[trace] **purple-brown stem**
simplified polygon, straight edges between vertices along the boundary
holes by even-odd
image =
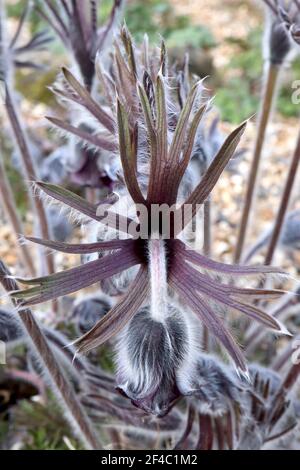
[[[290,392],[296,383],[299,377],[300,371],[300,363],[294,363],[289,369],[284,379],[273,400],[272,404],[270,408],[271,413],[270,416],[271,429],[274,427],[281,417],[280,408],[282,401],[286,395]]]
[[[204,230],[203,251],[204,255],[208,256],[209,258],[211,255],[211,203],[210,199],[207,199],[204,204]],[[203,347],[204,351],[208,351],[209,347],[209,335],[208,330],[206,326],[203,326]]]
[[[276,218],[274,227],[270,241],[268,247],[265,259],[265,264],[269,266],[272,262],[275,251],[278,244],[285,219],[289,205],[290,200],[296,178],[298,168],[300,159],[300,130],[299,130],[297,142],[290,166],[285,186],[283,192],[278,212]]]
[[[247,233],[248,225],[255,192],[261,157],[266,131],[270,116],[275,95],[275,92],[279,74],[279,67],[269,63],[268,68],[266,82],[263,97],[262,105],[259,118],[259,122],[255,144],[254,153],[247,185],[247,189],[242,216],[240,224],[237,244],[234,259],[235,263],[239,263],[242,255]]]
[[[205,201],[204,206],[204,236],[203,251],[206,256],[210,257],[211,255],[211,203],[210,199],[209,199]]]
[[[30,152],[25,132],[22,128],[12,94],[7,85],[6,84],[5,97],[5,104],[10,123],[23,164],[24,172],[27,182],[38,180],[35,170],[33,161]],[[45,239],[50,239],[47,217],[43,203],[37,196],[36,198],[32,198],[32,202],[35,213],[38,218],[41,235]],[[50,253],[45,256],[45,263],[48,273],[52,273],[55,272],[53,255]]]
[[[43,365],[44,369],[55,394],[58,399],[59,404],[63,404],[62,409],[66,411],[66,416],[75,434],[87,448],[96,450],[101,448],[101,445],[94,429],[84,409],[78,400],[74,390],[67,379],[65,374],[61,368],[48,344],[46,339],[30,309],[20,309],[18,313],[24,329],[28,336],[33,350],[38,359]],[[10,273],[4,263],[0,260],[0,282],[6,291],[18,290],[18,286],[15,280],[9,277]],[[19,308],[20,304],[17,301],[13,301],[15,306]]]
[[[17,241],[19,236],[24,233],[23,227],[16,208],[13,192],[5,170],[4,164],[0,156],[0,193],[3,205],[8,219],[15,234]],[[18,244],[19,251],[21,256],[24,267],[27,269],[29,275],[34,276],[35,274],[35,270],[31,254],[29,250],[27,245],[22,244]]]

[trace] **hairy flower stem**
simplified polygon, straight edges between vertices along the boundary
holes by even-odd
[[[6,83],[5,98],[5,104],[7,113],[20,155],[22,159],[25,176],[29,185],[29,181],[38,180],[34,167],[34,164],[30,153],[25,133],[21,125],[16,107],[11,92]],[[45,239],[50,239],[46,213],[42,201],[38,198],[32,198],[32,202],[35,213],[38,218],[41,235]],[[45,265],[49,274],[55,272],[53,255],[50,252],[45,258]]]
[[[0,157],[0,193],[3,205],[8,219],[15,234],[17,241],[19,236],[24,233],[22,224],[18,214],[17,209],[15,203],[13,192],[9,181],[6,172],[4,165]],[[31,254],[29,250],[27,245],[22,244],[18,244],[19,251],[22,259],[23,264],[26,269],[31,276],[35,276],[35,270]]]
[[[150,239],[148,246],[149,264],[151,288],[151,306],[150,311],[152,318],[158,321],[163,321],[166,317],[168,306],[167,266],[165,243],[163,239]]]
[[[30,309],[19,310],[19,316],[24,328],[30,340],[33,351],[39,362],[41,362],[45,371],[51,387],[63,409],[74,433],[82,442],[86,448],[95,450],[102,448],[97,435],[85,411],[78,400],[74,391],[57,361],[32,313]],[[0,261],[0,282],[6,291],[18,290],[18,284],[10,277],[10,272],[2,261]],[[13,301],[16,307],[20,306],[19,302]]]
[[[290,166],[285,186],[283,192],[278,212],[276,218],[271,238],[268,247],[265,259],[265,264],[269,266],[272,262],[275,251],[278,244],[289,204],[294,185],[296,178],[298,168],[300,159],[300,130],[299,130],[297,142]]]
[[[275,93],[280,69],[277,65],[269,64],[267,74],[265,87],[263,95],[263,99],[260,114],[252,164],[247,185],[247,189],[243,211],[239,229],[238,238],[234,259],[235,263],[239,263],[242,255],[247,233],[248,225],[255,192],[261,157],[267,127],[276,93]]]
[[[204,234],[203,251],[204,255],[208,256],[209,258],[211,255],[211,203],[210,199],[207,199],[204,204]],[[202,346],[204,351],[208,351],[209,347],[209,335],[208,330],[206,326],[203,326],[203,342]]]
[[[204,204],[204,235],[203,252],[206,256],[210,257],[211,255],[211,202],[209,198]]]

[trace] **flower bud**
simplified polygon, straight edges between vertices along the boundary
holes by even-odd
[[[134,405],[158,416],[164,416],[169,410],[179,395],[175,377],[177,368],[183,363],[188,351],[188,329],[186,323],[178,310],[170,306],[167,318],[162,322],[155,320],[150,316],[148,308],[144,308],[136,314],[120,338],[117,353],[117,360],[118,370],[117,377],[118,389],[130,399]]]

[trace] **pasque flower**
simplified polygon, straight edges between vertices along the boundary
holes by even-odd
[[[33,287],[11,294],[21,300],[23,306],[39,304],[79,290],[121,273],[135,266],[139,267],[127,291],[113,308],[89,331],[77,341],[78,352],[86,352],[118,334],[116,361],[118,372],[118,386],[135,404],[150,412],[160,415],[165,414],[181,392],[192,394],[191,387],[184,389],[180,376],[196,373],[201,364],[195,367],[199,351],[198,333],[203,323],[226,350],[240,373],[247,376],[247,365],[242,352],[219,313],[233,311],[243,314],[278,332],[287,332],[280,323],[257,305],[251,304],[251,300],[262,298],[267,300],[281,296],[282,290],[240,287],[233,281],[252,276],[258,277],[284,273],[279,269],[268,266],[252,266],[230,265],[214,261],[184,244],[182,233],[195,216],[213,189],[235,150],[246,127],[244,122],[228,136],[199,183],[183,203],[179,200],[180,186],[190,161],[201,120],[206,110],[206,105],[201,103],[201,85],[197,82],[188,88],[180,106],[172,96],[173,79],[168,74],[166,49],[162,44],[158,68],[149,55],[145,43],[142,55],[137,54],[127,29],[122,27],[120,40],[115,43],[117,66],[115,70],[116,95],[107,110],[92,98],[85,87],[78,82],[70,72],[64,71],[68,86],[67,98],[77,102],[99,121],[99,132],[93,136],[95,146],[104,147],[120,157],[124,184],[120,197],[131,198],[138,209],[132,219],[105,206],[104,214],[99,213],[99,205],[94,205],[68,190],[49,183],[37,182],[36,186],[45,194],[88,218],[126,233],[127,239],[116,238],[93,243],[71,244],[34,238],[30,240],[49,248],[68,253],[85,254],[102,252],[104,256],[80,266],[48,276],[31,279],[18,279],[22,283]],[[168,219],[154,224],[152,208],[163,205],[174,210],[169,212]],[[115,202],[116,198],[112,193],[103,203]],[[72,127],[71,132],[80,132]],[[104,136],[100,131],[105,128]]]

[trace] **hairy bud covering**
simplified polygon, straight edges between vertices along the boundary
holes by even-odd
[[[166,414],[179,394],[175,378],[177,368],[183,363],[188,351],[189,332],[186,323],[178,310],[170,306],[168,316],[163,323],[150,317],[148,308],[141,309],[134,317],[119,340],[117,356],[117,363],[119,367],[117,380],[119,390],[129,397],[135,405],[142,408],[146,411],[161,416]]]

